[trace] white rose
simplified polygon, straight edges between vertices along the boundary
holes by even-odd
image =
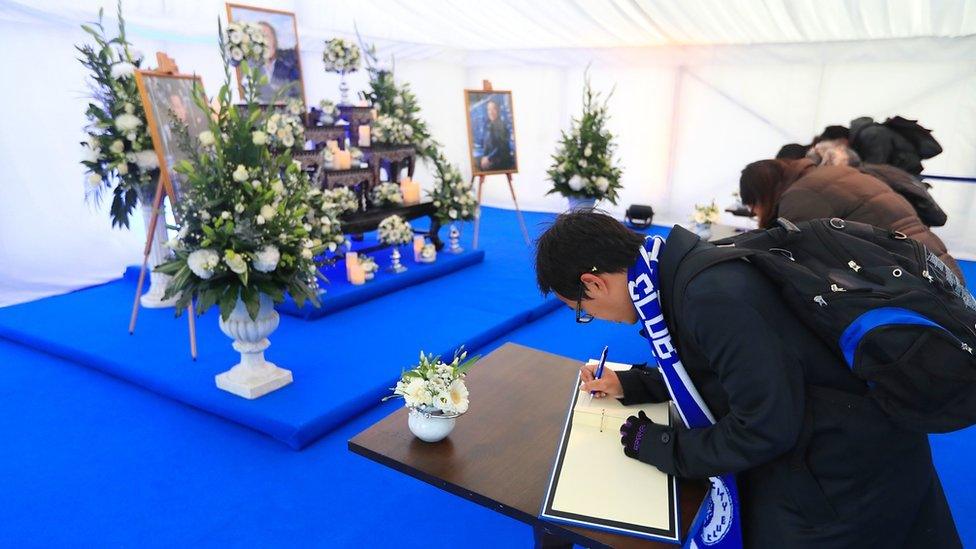
[[[90,173],[87,179],[88,185],[94,188],[100,186],[102,183],[102,178],[99,174],[95,173]]]
[[[405,124],[403,131],[403,132],[407,137],[411,137],[413,133],[413,129],[412,126],[406,125]]]
[[[211,215],[206,210],[202,210],[199,215],[201,220],[206,221],[210,220],[211,219]]]
[[[268,273],[274,271],[280,259],[280,253],[277,247],[270,245],[266,246],[255,254],[253,264],[254,269],[261,272]]]
[[[146,171],[154,169],[159,167],[158,158],[154,150],[146,150],[133,153],[135,163],[139,166],[140,170]]]
[[[253,131],[252,134],[252,142],[256,145],[265,145],[267,142],[267,133],[260,131]]]
[[[581,159],[579,162],[579,167],[584,168],[586,168],[588,164],[586,160],[585,159]]]
[[[427,391],[425,381],[419,378],[412,378],[403,388],[403,394],[405,402],[408,406],[419,406],[430,405],[432,402],[431,397]]]
[[[260,214],[265,220],[269,220],[273,219],[276,214],[276,210],[271,206],[265,203],[260,210]]]
[[[224,261],[225,263],[231,271],[237,274],[244,274],[247,270],[247,265],[243,255],[234,252],[230,250],[225,251]]]
[[[587,157],[591,156],[592,152],[592,150],[590,145],[587,145],[584,150],[584,156]]]
[[[264,225],[266,221],[264,217],[260,215],[259,214],[256,218],[256,223],[259,225]]]
[[[400,96],[396,96],[393,100],[393,104],[398,106],[403,104],[403,101],[401,97]]]
[[[707,219],[705,213],[699,210],[696,210],[693,216],[693,220],[695,223],[702,224],[706,223]]]
[[[131,103],[125,103],[124,106],[124,111],[128,114],[134,114],[135,110],[135,106]]]
[[[110,151],[116,154],[121,154],[124,150],[125,145],[123,141],[116,139],[110,146]]]
[[[206,147],[214,145],[215,141],[214,134],[210,130],[204,131],[199,133],[198,138],[202,146]]]
[[[229,39],[232,44],[240,44],[242,39],[242,33],[238,30],[232,30],[229,34]]]
[[[449,210],[449,217],[452,219],[457,219],[458,213],[458,211],[457,210],[452,208],[452,209]]]
[[[142,123],[138,117],[132,114],[124,113],[115,118],[115,127],[122,132],[131,132],[138,128]]]
[[[295,144],[295,140],[293,135],[292,134],[288,134],[282,139],[282,143],[284,146],[289,148],[294,146]]]
[[[609,180],[604,177],[598,177],[595,182],[596,187],[602,192],[604,192],[608,189],[609,185]]]
[[[123,176],[129,174],[128,163],[127,161],[124,161],[118,165],[117,168],[118,173]]]
[[[121,79],[128,76],[132,75],[136,67],[130,63],[126,62],[116,64],[111,67],[111,74],[112,78],[117,79]]]
[[[313,254],[311,249],[307,248],[306,248],[302,250],[301,255],[304,259],[308,259],[309,260],[313,258]]]
[[[584,186],[584,182],[579,175],[573,175],[567,183],[570,188],[574,191],[578,192],[582,190]]]
[[[243,213],[245,209],[245,207],[243,203],[239,203],[235,205],[235,212],[239,214],[239,213]]]
[[[279,195],[284,193],[284,187],[283,183],[280,179],[276,179],[271,186],[273,191]]]
[[[230,212],[226,211],[222,211],[220,217],[222,219],[227,220],[231,219],[232,216],[231,216]]]
[[[97,147],[95,148],[84,147],[83,152],[83,160],[90,162],[96,162],[99,160],[99,156],[100,152]]]
[[[187,265],[194,274],[202,279],[208,279],[213,276],[214,270],[219,263],[219,256],[215,251],[207,249],[202,249],[191,252],[187,258]]]
[[[247,170],[243,165],[239,164],[235,170],[232,175],[233,180],[238,182],[242,182],[246,181],[249,177]]]

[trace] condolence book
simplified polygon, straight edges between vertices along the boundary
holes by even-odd
[[[590,399],[588,394],[579,390],[582,381],[578,377],[565,424],[540,518],[566,524],[603,530],[649,539],[679,543],[678,497],[676,479],[647,464],[626,456],[620,443],[620,427],[630,415],[636,416],[641,409],[656,424],[671,425],[670,407],[668,403],[625,406],[614,398]],[[630,369],[628,365],[607,362],[606,367],[617,371]]]

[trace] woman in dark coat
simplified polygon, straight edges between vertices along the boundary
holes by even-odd
[[[924,244],[929,251],[939,257],[961,281],[962,273],[956,261],[950,256],[944,243],[921,220],[911,203],[885,183],[856,169],[845,166],[830,166],[816,167],[812,161],[805,159],[796,161],[764,160],[750,164],[743,170],[740,180],[740,193],[743,203],[751,208],[758,218],[760,227],[769,228],[779,216],[795,222],[821,218],[837,217],[900,232]]]

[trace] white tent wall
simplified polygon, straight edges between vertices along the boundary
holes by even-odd
[[[730,202],[741,168],[753,160],[772,156],[784,142],[806,142],[827,124],[845,124],[858,115],[886,116],[900,114],[933,128],[946,153],[926,163],[928,173],[976,177],[976,36],[959,36],[952,20],[970,20],[973,3],[949,2],[942,18],[920,18],[921,23],[898,32],[862,18],[863,29],[837,28],[836,37],[916,36],[912,38],[834,42],[742,44],[741,36],[728,45],[575,48],[546,46],[572,39],[574,34],[541,29],[534,37],[544,49],[467,50],[457,35],[496,12],[463,13],[450,2],[406,4],[399,2],[325,2],[298,0],[254,3],[297,12],[307,98],[311,104],[338,96],[338,76],[321,71],[321,40],[334,36],[353,38],[355,20],[368,40],[376,39],[383,62],[395,55],[397,80],[411,83],[433,134],[466,176],[470,175],[462,89],[480,88],[482,78],[513,91],[520,170],[515,179],[520,205],[527,210],[562,211],[566,201],[547,192],[546,170],[560,133],[580,111],[583,74],[588,63],[593,87],[607,94],[613,87],[610,128],[616,136],[624,186],[615,214],[632,202],[653,204],[661,222],[685,222],[694,204],[716,199],[722,207]],[[4,39],[0,62],[10,74],[28,75],[0,92],[5,125],[0,144],[0,305],[62,292],[114,278],[139,259],[144,228],[138,211],[130,231],[111,229],[106,211],[84,202],[84,172],[78,163],[84,118],[84,74],[72,46],[86,39],[78,24],[93,19],[100,4],[106,7],[108,27],[114,26],[114,1],[52,0],[44,3],[0,2],[0,32]],[[213,94],[224,78],[216,46],[216,20],[226,12],[220,1],[127,0],[124,5],[132,43],[150,56],[159,49],[175,58],[183,71],[200,73],[208,92]],[[936,181],[933,192],[950,215],[949,226],[938,230],[956,256],[975,256],[975,185]],[[485,185],[485,204],[512,207],[504,178],[491,177]],[[482,49],[492,35],[513,44],[531,30],[503,30],[497,21],[486,25],[476,44]],[[514,18],[517,4],[534,15],[518,24],[564,14],[525,3],[501,0],[498,9]],[[806,23],[817,14],[816,3],[797,0]],[[367,77],[362,70],[349,76],[351,90],[364,89]],[[422,165],[415,176],[429,189],[433,177]],[[614,42],[591,37],[577,43],[592,46]],[[833,36],[829,25],[816,28],[823,40]],[[912,2],[912,13],[928,10],[928,3]],[[573,8],[574,25],[582,24],[584,12]],[[608,28],[603,24],[585,30],[591,34]],[[575,6],[574,0],[558,0],[559,5]],[[861,13],[883,10],[883,3]],[[956,37],[926,38],[926,33]]]

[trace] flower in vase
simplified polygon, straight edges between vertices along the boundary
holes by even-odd
[[[154,150],[145,150],[133,153],[132,154],[132,161],[135,162],[142,171],[148,171],[159,167],[158,158]]]
[[[260,272],[268,273],[274,271],[280,259],[280,253],[278,248],[274,246],[268,245],[254,255],[253,265],[254,269]]]
[[[463,380],[459,379],[455,379],[450,385],[447,390],[446,408],[444,411],[448,413],[454,413],[463,414],[468,410],[469,404],[469,393]]]
[[[609,187],[609,180],[605,177],[598,177],[595,182],[596,188],[601,192],[605,192]]]
[[[111,74],[112,78],[117,79],[121,79],[130,76],[134,73],[135,66],[127,62],[124,62],[113,65],[111,69]]]
[[[270,204],[266,204],[261,206],[260,212],[260,216],[264,218],[265,221],[268,221],[274,218],[276,214],[276,210]]]
[[[693,217],[693,221],[698,224],[705,224],[707,221],[707,216],[705,212],[700,210],[695,210]]]
[[[95,188],[101,185],[103,180],[99,174],[95,173],[90,173],[87,179],[89,186]]]
[[[237,274],[244,274],[247,270],[247,264],[243,255],[237,253],[232,250],[225,250],[224,259],[225,263],[231,271]]]
[[[245,166],[238,164],[238,165],[232,175],[233,180],[237,182],[243,182],[248,180],[249,178],[248,172]]]
[[[115,120],[115,127],[121,132],[125,133],[130,132],[138,128],[142,123],[139,117],[128,113],[122,113]]]
[[[200,249],[190,253],[187,259],[187,265],[194,274],[202,279],[208,279],[212,277],[214,273],[214,269],[218,266],[220,260],[219,256],[215,251],[207,249]]]
[[[215,141],[214,135],[210,130],[201,132],[198,136],[200,143],[203,147],[208,147],[214,145]]]
[[[570,188],[574,191],[578,192],[583,189],[585,184],[582,178],[577,174],[571,177],[567,183]]]

